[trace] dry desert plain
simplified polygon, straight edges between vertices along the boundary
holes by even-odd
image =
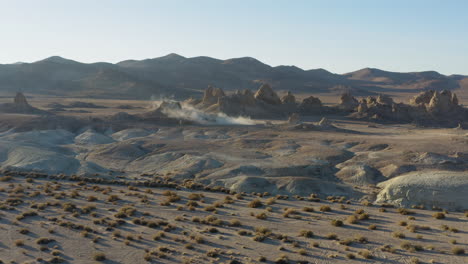
[[[427,128],[414,125],[364,121],[333,114],[303,116],[300,125],[288,123],[285,119],[230,119],[219,121],[225,115],[205,116],[197,112],[192,118],[198,122],[142,122],[117,113],[122,111],[134,116],[143,115],[152,109],[154,103],[148,101],[98,100],[36,98],[28,100],[31,105],[47,111],[53,102],[64,104],[85,101],[107,108],[68,108],[53,117],[21,114],[1,114],[0,152],[2,173],[0,185],[0,259],[5,263],[336,263],[467,263],[468,237],[465,193],[468,145],[468,135],[463,128]],[[319,122],[324,116],[329,122]]]

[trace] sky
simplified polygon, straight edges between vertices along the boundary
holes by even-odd
[[[160,57],[174,52],[186,57],[206,56],[222,59],[250,56],[272,66],[283,65],[295,65],[304,69],[322,68],[337,73],[345,73],[368,67],[401,72],[435,70],[445,74],[468,74],[468,1],[462,0],[390,0],[340,0],[166,0],[0,0],[0,64],[37,61],[55,55],[87,63],[102,61],[117,62],[128,59],[142,59]]]

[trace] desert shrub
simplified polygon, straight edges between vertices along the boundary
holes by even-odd
[[[192,193],[188,195],[187,199],[197,201],[201,200],[204,197],[203,194],[196,193]]]
[[[192,239],[193,239],[196,243],[201,244],[205,242],[205,239],[201,236],[196,235],[192,235],[191,238]]]
[[[237,227],[241,226],[241,224],[240,220],[236,219],[232,219],[229,224],[229,225],[233,227]]]
[[[200,205],[196,202],[196,201],[190,200],[191,201],[187,201],[186,206],[188,206],[191,207],[189,206],[196,207]]]
[[[52,264],[64,263],[65,261],[66,260],[58,256],[55,256],[50,259],[45,262],[48,263],[54,263]]]
[[[158,240],[159,240],[164,237],[165,237],[165,233],[161,231],[162,232],[159,232],[153,236],[153,240],[157,241]]]
[[[87,206],[83,206],[81,209],[81,212],[85,214],[87,214],[96,209],[96,206],[94,205],[85,205]]]
[[[216,207],[211,205],[210,206],[206,206],[204,209],[204,211],[211,212],[212,212],[216,211]]]
[[[361,203],[361,205],[366,206],[372,206],[372,203],[371,202],[367,200],[363,200]]]
[[[171,203],[176,202],[181,200],[181,197],[177,195],[170,195],[172,196],[168,196],[166,199],[166,203],[167,202]]]
[[[359,220],[368,220],[370,217],[368,213],[361,213],[363,214],[359,214],[358,217]]]
[[[373,257],[370,251],[368,250],[362,250],[357,253],[366,259],[372,259]]]
[[[237,233],[238,235],[245,236],[251,235],[252,233],[246,230],[239,230]]]
[[[421,251],[423,250],[423,247],[421,245],[413,244],[409,242],[402,242],[400,245],[401,248],[410,252]]]
[[[251,201],[250,201],[248,205],[248,207],[253,208],[257,208],[263,206],[263,204],[259,199],[255,199]]]
[[[303,206],[302,211],[307,212],[314,212],[315,211],[313,207],[304,207]]]
[[[384,245],[380,247],[380,249],[382,252],[386,252],[395,253],[396,251],[395,247],[394,249],[393,246],[389,245]]]
[[[132,216],[136,213],[136,209],[130,206],[126,206],[119,209],[119,210],[114,216],[118,218],[125,218],[129,216]]]
[[[287,208],[283,214],[283,218],[284,217],[288,218],[290,215],[294,215],[300,213],[296,210],[291,208],[288,208],[288,210]]]
[[[206,254],[209,257],[215,258],[216,257],[219,255],[219,249],[214,248],[209,250],[208,250]]]
[[[322,212],[329,212],[331,211],[331,207],[327,205],[322,205],[319,210]]]
[[[439,219],[443,219],[445,218],[445,214],[442,212],[437,212],[432,215],[434,217],[432,218]]]
[[[36,241],[36,244],[42,245],[50,243],[54,241],[54,239],[47,238],[45,237],[40,237],[42,238],[38,238]]]
[[[115,195],[110,195],[107,199],[108,202],[115,202],[119,200],[120,200],[119,196]]]
[[[12,177],[10,176],[4,176],[0,177],[0,182],[5,182],[13,180],[12,179]]]
[[[351,224],[355,224],[359,222],[358,219],[359,218],[355,215],[349,215],[346,220],[347,223]]]
[[[451,252],[455,255],[461,255],[465,254],[465,250],[463,248],[457,247],[453,247],[451,250]]]
[[[354,210],[356,211],[353,213],[357,214],[361,214],[365,212],[365,210],[361,208],[361,209]]]
[[[214,227],[211,227],[205,230],[208,232],[211,233],[217,233],[220,231],[218,229]]]
[[[376,230],[377,228],[378,227],[374,224],[372,224],[368,226],[368,229],[371,230]]]
[[[267,199],[265,203],[268,205],[272,205],[276,203],[276,198],[275,197],[271,197]]]
[[[345,245],[347,246],[351,244],[352,242],[353,244],[353,240],[351,239],[343,239],[345,240],[340,240],[338,243],[341,245]]]
[[[184,245],[184,248],[191,250],[195,249],[194,248],[193,244],[189,243],[188,243]]]
[[[398,208],[397,211],[399,213],[402,215],[407,215],[414,214],[414,212],[409,210],[405,208]]]
[[[19,233],[24,234],[28,234],[30,232],[29,229],[25,228],[23,228],[19,230]]]
[[[257,242],[261,242],[265,240],[267,236],[266,235],[258,234],[257,234],[253,237],[252,238],[253,240]]]
[[[404,233],[397,231],[396,231],[392,233],[392,236],[396,238],[404,239],[406,237]]]
[[[361,244],[366,243],[368,243],[368,238],[361,235],[357,235],[354,239],[355,241],[361,243]]]
[[[24,241],[19,239],[20,240],[15,240],[14,243],[15,246],[19,247],[24,246]]]
[[[300,232],[300,236],[308,238],[312,238],[314,235],[314,233],[312,231],[308,230],[301,230]]]
[[[93,260],[98,261],[105,261],[106,259],[106,257],[104,253],[98,252],[99,253],[94,253],[93,258]]]
[[[334,219],[336,220],[332,220],[331,223],[333,226],[339,227],[343,226],[343,221],[341,220]]]
[[[352,253],[347,253],[346,256],[348,259],[355,259],[356,256]]]
[[[325,236],[327,239],[333,240],[337,240],[338,239],[338,235],[335,233],[330,233]]]
[[[266,235],[271,234],[271,230],[270,229],[266,227],[260,226],[261,227],[256,227],[255,230],[255,232],[259,234],[263,234]]]
[[[405,221],[400,221],[398,224],[401,226],[407,226],[407,222]]]
[[[205,224],[208,224],[218,226],[223,225],[223,221],[222,220],[217,218],[217,217],[213,215],[210,215],[206,216],[202,222]]]
[[[258,214],[257,213],[256,218],[262,220],[266,220],[267,218],[267,214],[264,212]]]
[[[36,211],[26,211],[28,212],[24,212],[16,217],[17,220],[22,220],[27,217],[37,216],[38,215]]]

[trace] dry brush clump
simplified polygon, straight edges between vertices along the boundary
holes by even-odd
[[[451,250],[452,254],[457,255],[461,255],[465,254],[465,250],[463,248],[459,247],[453,247]]]
[[[263,206],[263,204],[260,199],[255,199],[253,200],[248,203],[248,207],[253,208],[258,208]]]
[[[328,212],[332,211],[331,207],[327,205],[323,205],[318,209],[322,212]]]
[[[94,253],[93,256],[93,260],[98,261],[104,261],[106,260],[106,256],[105,254],[101,252],[96,252],[98,253]]]
[[[302,237],[308,238],[312,238],[314,235],[313,231],[309,230],[301,230],[299,234]]]
[[[432,218],[439,219],[443,219],[445,218],[445,214],[442,212],[437,212],[432,215],[434,217]]]
[[[336,227],[340,227],[344,225],[342,224],[344,224],[342,220],[335,219],[331,221],[331,224]]]

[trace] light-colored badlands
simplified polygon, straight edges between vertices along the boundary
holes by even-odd
[[[0,259],[6,263],[38,263],[42,262],[95,263],[103,252],[107,263],[181,263],[258,263],[263,255],[269,263],[335,263],[352,261],[398,263],[432,262],[437,263],[466,263],[467,219],[464,211],[468,209],[468,135],[465,129],[466,111],[453,93],[421,93],[412,104],[397,104],[383,96],[358,100],[343,94],[339,105],[328,107],[311,95],[298,104],[290,93],[279,98],[268,87],[259,89],[255,96],[246,91],[226,96],[214,88],[203,100],[192,99],[185,102],[146,102],[102,100],[91,102],[62,101],[60,105],[53,99],[35,100],[32,107],[20,93],[12,103],[2,105],[4,112],[0,116],[0,162],[1,176]],[[227,115],[234,109],[259,115],[257,119]],[[190,202],[190,193],[203,193],[205,201]],[[250,208],[248,203],[260,195],[263,206]],[[357,209],[364,209],[371,218],[352,221],[352,217],[365,218]],[[137,209],[134,213],[121,217],[125,206]],[[401,114],[415,109],[419,111],[408,120]],[[51,243],[37,244],[39,237],[53,238]],[[300,236],[301,230],[313,231],[313,238]],[[320,206],[331,205],[332,212],[320,212]],[[398,213],[401,206],[415,214],[407,215]],[[339,239],[326,239],[328,233],[336,233]],[[153,237],[164,229],[167,237]],[[435,219],[432,214],[444,214],[445,219]],[[228,222],[237,219],[242,223],[240,227]],[[238,193],[245,193],[245,199],[234,198]],[[345,226],[339,227],[335,220],[342,220]],[[203,237],[204,243],[196,243],[197,237]],[[76,175],[88,183],[78,183]],[[398,238],[400,230],[406,238]],[[120,200],[113,200],[112,195],[117,195]],[[234,201],[224,199],[228,194]],[[137,185],[136,189],[125,185]]]

